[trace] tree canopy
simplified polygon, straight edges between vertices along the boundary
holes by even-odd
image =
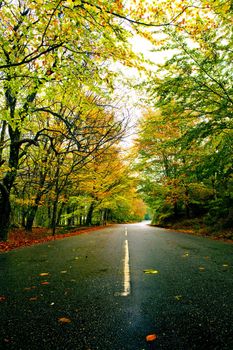
[[[0,239],[6,240],[11,224],[23,225],[29,231],[36,222],[39,226],[43,215],[47,226],[54,230],[58,224],[105,222],[109,218],[116,221],[142,217],[145,209],[136,191],[137,187],[145,200],[165,218],[170,216],[205,214],[209,223],[220,215],[226,225],[230,225],[232,212],[232,78],[232,6],[230,1],[180,1],[111,1],[57,0],[15,1],[8,0],[0,2],[0,94]],[[134,118],[128,107],[118,108],[116,94],[119,72],[114,63],[120,64],[126,69],[133,67],[142,73],[145,80],[139,88],[139,94],[147,96],[146,101],[139,97],[141,106],[144,102],[146,112],[139,126],[139,133],[135,147],[139,155],[136,162],[137,176],[129,175],[132,167],[121,155],[121,141],[128,129],[128,118],[124,111]],[[155,55],[167,53],[164,64],[155,66],[142,55],[134,52],[130,43],[135,34],[152,43]],[[138,84],[131,81],[128,91]]]
[[[202,9],[198,13],[196,18],[184,17],[178,27],[169,27],[164,30],[166,37],[161,48],[158,43],[157,50],[169,50],[169,57],[158,67],[146,87],[151,97],[150,103],[152,110],[145,115],[139,127],[139,136],[137,143],[139,154],[138,168],[142,175],[141,190],[149,204],[155,209],[154,222],[163,223],[169,220],[176,220],[183,216],[189,217],[203,216],[206,223],[219,228],[232,226],[232,209],[233,205],[232,190],[232,110],[233,95],[232,84],[232,29],[231,20],[232,8],[230,2],[209,2],[202,2]]]

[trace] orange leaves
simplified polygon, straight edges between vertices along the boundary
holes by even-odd
[[[39,284],[43,285],[46,285],[51,284],[47,281],[44,281]]]
[[[69,318],[65,317],[62,317],[58,319],[58,322],[62,324],[67,324],[72,322]]]
[[[0,296],[0,302],[4,302],[6,299],[6,297],[4,296]]]
[[[24,291],[29,291],[37,288],[35,287],[37,286],[33,286],[29,287],[26,287],[25,286]]]
[[[154,333],[155,334],[150,334],[146,336],[146,341],[148,342],[152,342],[156,340],[157,339],[157,335]]]

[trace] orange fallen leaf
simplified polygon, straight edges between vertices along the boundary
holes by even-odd
[[[0,296],[0,302],[7,300],[6,299],[6,297],[4,296]]]
[[[43,272],[45,273],[41,273],[38,275],[43,276],[48,276],[50,274],[47,272]]]
[[[31,301],[35,301],[39,298],[36,296],[34,297],[32,297],[28,300]]]
[[[39,283],[42,285],[48,285],[50,283],[46,281]]]
[[[63,324],[67,323],[71,323],[71,320],[69,318],[63,317],[61,318],[60,318],[57,320],[61,323],[65,323]]]
[[[26,287],[25,286],[24,291],[29,291],[33,289],[36,289],[36,286],[32,286],[30,287]]]
[[[152,342],[156,340],[157,339],[157,335],[155,334],[150,334],[146,336],[146,341],[148,342]]]

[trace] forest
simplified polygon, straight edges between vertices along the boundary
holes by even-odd
[[[180,223],[198,228],[205,224],[212,232],[226,230],[232,238],[233,208],[232,128],[233,98],[232,77],[233,39],[232,18],[233,6],[231,1],[210,0],[197,1],[113,0],[35,0],[0,1],[0,93],[0,241],[7,241],[11,229],[22,227],[29,233],[34,226],[48,228],[54,236],[58,227],[105,225],[110,222],[135,222],[151,215],[152,224],[166,226]],[[140,38],[151,45],[150,60],[142,48],[140,52],[134,50],[132,39]],[[155,61],[158,56],[162,57],[163,63]],[[129,99],[133,93],[136,97],[136,102]],[[140,118],[135,112],[135,108],[140,111]]]

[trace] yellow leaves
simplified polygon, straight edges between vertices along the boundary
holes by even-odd
[[[187,252],[183,254],[182,257],[185,258],[189,256],[189,253]]]
[[[175,298],[177,301],[181,300],[182,299],[182,295],[176,295]]]
[[[44,272],[39,274],[41,276],[48,276],[50,274],[48,272]]]
[[[62,317],[58,319],[58,322],[62,324],[67,324],[71,323],[71,320],[69,318],[65,317]]]
[[[200,270],[201,272],[205,270],[206,269],[202,266],[200,266],[199,268],[199,272]]]
[[[158,270],[148,269],[142,271],[146,274],[157,274],[160,272]]]

